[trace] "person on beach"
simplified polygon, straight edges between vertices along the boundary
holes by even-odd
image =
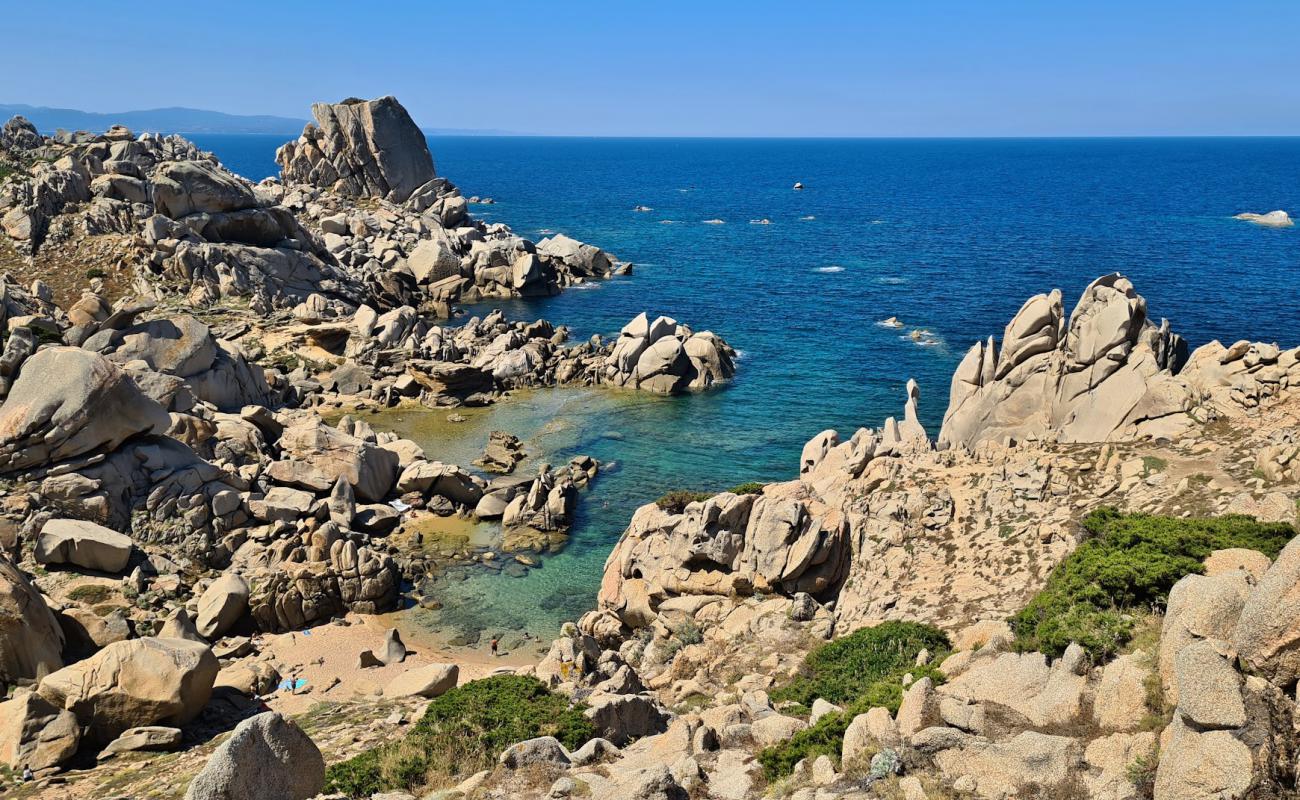
[[[490,646],[492,656],[498,656],[498,639],[494,637],[491,641]]]

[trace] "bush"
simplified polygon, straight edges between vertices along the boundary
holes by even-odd
[[[738,495],[761,494],[766,484],[755,481],[751,481],[739,484],[727,490],[728,492]]]
[[[884,707],[896,713],[903,696],[902,676],[909,673],[917,680],[927,676],[937,684],[944,682],[944,675],[933,666],[915,666],[917,654],[923,649],[930,649],[935,663],[950,649],[950,643],[944,633],[931,625],[895,621],[864,629],[819,647],[808,654],[803,670],[791,683],[772,692],[773,701],[792,701],[808,708],[818,698],[843,706],[845,711],[825,715],[814,725],[794,735],[791,739],[760,751],[758,758],[769,781],[788,775],[798,761],[824,754],[838,760],[845,730],[854,717],[874,707]]]
[[[97,267],[92,267],[86,271],[86,276],[88,279],[105,278],[107,274],[104,269]]]
[[[870,690],[877,681],[895,674],[901,675],[913,667],[917,654],[924,648],[936,655],[949,650],[950,644],[946,635],[934,626],[912,622],[889,621],[873,627],[860,629],[849,635],[820,646],[806,656],[802,673],[789,684],[773,692],[771,696],[774,701],[790,700],[809,707],[817,697],[838,705],[851,703]]]
[[[705,500],[713,496],[713,493],[684,490],[672,490],[654,501],[659,508],[674,514],[682,513],[687,505],[691,503]]]
[[[1072,641],[1081,644],[1098,662],[1115,654],[1132,637],[1139,612],[1162,610],[1172,585],[1187,574],[1203,572],[1202,560],[1215,550],[1235,547],[1253,549],[1273,558],[1297,532],[1287,523],[1260,523],[1249,517],[1237,515],[1216,518],[1184,519],[1136,514],[1124,515],[1112,508],[1100,508],[1082,520],[1087,538],[1051,572],[1044,588],[1009,622],[1016,636],[1016,648],[1022,651],[1036,650],[1058,657]]]
[[[567,699],[548,690],[540,681],[528,676],[500,675],[466,683],[429,702],[425,714],[405,738],[368,750],[349,760],[328,767],[326,792],[340,792],[356,799],[384,791],[412,791],[445,778],[450,779],[492,767],[500,753],[513,743],[540,736],[552,735],[572,750],[595,736],[597,731],[583,715],[584,706],[570,706]]]
[[[115,592],[111,587],[97,584],[85,584],[76,587],[69,591],[67,595],[68,599],[81,603],[95,605],[103,603],[113,596]]]

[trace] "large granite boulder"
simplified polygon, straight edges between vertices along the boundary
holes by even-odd
[[[0,684],[12,683],[20,679],[35,679],[62,667],[61,653],[65,642],[62,629],[40,593],[11,561],[0,555]]]
[[[207,325],[187,314],[171,318],[154,320],[137,324],[123,330],[107,330],[93,336],[83,345],[88,349],[104,352],[116,363],[123,364],[138,360],[146,363],[150,369],[182,377],[189,377],[210,369],[216,356],[216,345]]]
[[[324,786],[325,764],[319,749],[297,724],[276,712],[267,712],[246,719],[237,726],[230,738],[217,747],[202,770],[195,777],[186,791],[185,800],[252,800],[259,797],[268,800],[306,800],[318,794]]]
[[[1099,278],[1087,287],[1067,322],[1059,290],[1030,298],[1006,327],[1000,347],[993,339],[972,346],[954,373],[939,444],[972,446],[981,441],[1052,439],[1068,442],[1095,442],[1175,431],[1192,422],[1185,414],[1195,400],[1192,390],[1175,375],[1186,359],[1186,344],[1163,323],[1157,327],[1147,318],[1146,302],[1134,289],[1130,281],[1117,273]]]
[[[223,634],[247,611],[250,589],[248,582],[242,576],[228,572],[212,583],[199,598],[196,623],[198,633],[211,640]]]
[[[250,186],[239,178],[215,166],[195,161],[178,161],[161,164],[151,175],[154,203],[158,212],[176,220],[195,213],[211,214],[236,211],[255,207],[259,204]]]
[[[218,661],[206,644],[180,639],[166,639],[149,637],[113,643],[87,659],[47,675],[37,687],[40,695],[55,705],[71,711],[95,743],[108,744],[129,728],[165,723],[179,725],[195,718],[208,702],[219,667]]]
[[[1231,634],[1232,644],[1242,662],[1252,670],[1279,683],[1288,682],[1300,673],[1300,536],[1285,547],[1257,585],[1248,594]]]
[[[329,491],[340,477],[353,486],[357,499],[367,502],[381,501],[394,486],[398,476],[399,457],[396,453],[328,426],[317,419],[309,419],[287,427],[279,439],[284,460],[273,464],[269,473],[274,480],[321,492]]]
[[[28,690],[19,690],[10,701],[0,703],[0,762],[17,771],[25,767],[37,771],[59,765],[74,755],[80,743],[81,729],[74,715],[68,711],[54,706],[38,694]]]
[[[37,539],[34,553],[35,561],[44,564],[70,564],[87,569],[110,573],[120,573],[127,567],[133,548],[133,542],[129,536],[89,521],[70,519],[51,519],[45,523]]]
[[[436,178],[436,172],[424,135],[395,97],[387,96],[371,101],[349,99],[337,104],[315,103],[311,109],[317,124],[307,125],[299,139],[280,148],[276,155],[285,183],[305,183],[332,190],[349,197],[378,197],[397,203],[405,203],[418,189]]]
[[[0,474],[14,472],[98,451],[111,451],[133,435],[166,433],[172,422],[160,404],[145,396],[121,368],[98,354],[72,347],[54,347],[36,352],[27,360],[4,405],[0,407]]]

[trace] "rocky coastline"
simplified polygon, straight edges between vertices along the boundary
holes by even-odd
[[[447,564],[486,563],[519,570],[562,543],[583,489],[599,481],[600,464],[587,457],[517,475],[522,445],[507,431],[490,435],[476,473],[365,422],[364,410],[407,406],[438,414],[507,400],[511,391],[576,384],[668,394],[715,389],[734,377],[736,353],[721,337],[662,316],[638,315],[613,339],[570,343],[562,325],[507,320],[498,311],[453,322],[457,303],[541,294],[630,271],[609,253],[560,235],[536,243],[474,219],[456,187],[438,175],[422,134],[394,98],[313,106],[316,122],[276,153],[283,179],[249,184],[179,137],[38,133],[20,118],[3,126],[0,258],[13,276],[0,279],[0,483],[0,758],[19,797],[345,798],[754,798],[1234,798],[1287,796],[1297,786],[1295,701],[1300,465],[1300,349],[1243,341],[1190,348],[1120,274],[1097,278],[1067,316],[1060,291],[1030,297],[999,338],[974,344],[954,373],[942,428],[932,439],[916,414],[921,387],[909,381],[900,416],[846,436],[829,429],[808,440],[789,481],[651,503],[639,508],[608,558],[594,609],[566,628],[537,663],[452,663],[434,648],[411,647],[381,615],[405,603],[437,601],[420,587]],[[1135,533],[1124,525],[1200,525],[1212,517],[1249,530],[1246,545],[1177,552],[1183,568],[1148,608],[1115,610],[1109,640],[1029,630],[1024,616],[1088,550]],[[431,714],[465,713],[478,686],[496,703],[537,703],[542,721],[525,728],[531,710],[495,723],[521,732],[486,754],[449,753]],[[899,631],[914,639],[879,647],[849,670],[858,681],[884,649],[896,661],[861,698],[818,676],[841,644]],[[454,544],[434,554],[407,546],[453,521],[501,524],[507,548]]]

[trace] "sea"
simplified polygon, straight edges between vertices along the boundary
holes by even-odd
[[[634,264],[632,275],[577,287],[551,298],[505,301],[466,309],[479,315],[497,307],[515,319],[544,318],[569,327],[576,342],[595,334],[611,336],[642,310],[719,334],[740,352],[736,379],[724,389],[667,399],[608,389],[560,389],[524,393],[451,429],[435,410],[390,413],[378,424],[416,438],[432,457],[469,465],[493,428],[519,434],[532,456],[521,470],[587,453],[608,466],[581,499],[568,544],[523,575],[479,568],[451,570],[437,588],[442,609],[409,611],[417,621],[483,647],[491,636],[523,632],[543,640],[593,605],[605,560],[636,508],[673,489],[721,490],[742,482],[794,478],[802,444],[828,427],[846,436],[902,412],[907,379],[918,380],[921,421],[936,435],[946,406],[952,370],[973,342],[1001,331],[1028,296],[1060,287],[1069,311],[1091,279],[1117,270],[1131,278],[1156,322],[1165,317],[1191,344],[1248,339],[1300,345],[1300,227],[1272,229],[1233,219],[1238,212],[1284,209],[1300,217],[1300,138],[1040,139],[671,139],[448,136],[428,140],[439,171],[467,195],[491,196],[496,204],[471,206],[472,213],[534,239],[559,232],[599,246]],[[273,156],[282,136],[192,136],[233,170],[256,180],[278,173]],[[500,534],[484,528],[485,543]]]

